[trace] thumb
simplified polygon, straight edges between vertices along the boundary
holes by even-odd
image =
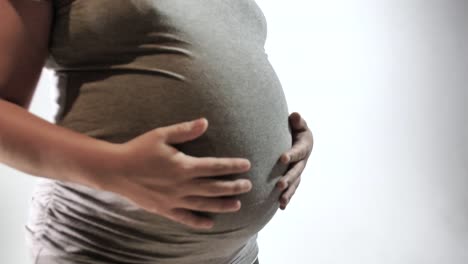
[[[194,120],[183,122],[168,126],[160,128],[165,138],[165,141],[169,144],[176,144],[192,140],[200,136],[205,132],[208,125],[208,120],[205,118],[199,118]]]

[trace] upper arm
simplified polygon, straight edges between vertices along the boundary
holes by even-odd
[[[48,54],[48,47],[50,30],[52,19],[52,0],[0,0],[0,16],[1,20],[0,27],[0,99],[4,99],[19,105],[28,109]]]

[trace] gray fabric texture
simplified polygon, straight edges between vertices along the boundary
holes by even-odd
[[[248,173],[221,176],[226,179],[249,178],[254,186],[249,193],[238,196],[243,206],[238,212],[221,214],[197,212],[211,217],[216,221],[212,230],[195,230],[158,215],[149,213],[127,199],[114,193],[100,191],[75,183],[43,179],[37,188],[31,200],[30,215],[26,228],[32,258],[39,264],[73,264],[77,263],[128,264],[183,264],[187,263],[220,264],[252,264],[257,257],[259,250],[257,243],[258,232],[269,222],[278,210],[280,191],[275,188],[276,181],[287,171],[287,166],[278,161],[281,154],[292,146],[291,130],[288,124],[288,108],[282,86],[264,50],[267,28],[265,17],[254,0],[54,0],[54,16],[46,68],[54,70],[58,79],[58,111],[55,117],[56,124],[98,139],[116,143],[123,143],[152,129],[194,119],[203,116],[209,120],[209,126],[205,134],[195,140],[174,146],[188,155],[199,157],[242,157],[250,160],[252,167]]]

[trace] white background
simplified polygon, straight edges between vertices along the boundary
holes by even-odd
[[[283,85],[290,111],[297,111],[303,115],[313,132],[315,140],[314,151],[302,176],[301,185],[285,211],[280,211],[259,234],[260,263],[335,264],[457,264],[468,263],[468,136],[467,98],[467,47],[468,4],[463,1],[421,1],[413,0],[373,1],[293,0],[283,1],[257,0],[268,20],[268,37],[266,49]],[[37,179],[0,164],[0,262],[7,264],[29,264],[23,237],[29,199]],[[51,72],[44,71],[30,111],[50,121],[55,113],[55,80]]]

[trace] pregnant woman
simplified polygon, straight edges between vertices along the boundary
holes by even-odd
[[[26,227],[28,244],[34,264],[100,263],[105,264],[183,264],[187,263],[220,264],[245,264],[258,263],[257,234],[273,217],[280,205],[283,210],[299,184],[301,173],[312,150],[312,135],[298,112],[288,118],[288,109],[282,88],[265,52],[266,20],[254,0],[12,0],[0,2],[2,20],[8,21],[1,26],[0,100],[1,162],[30,174],[43,177],[34,194]],[[55,126],[26,112],[44,63],[46,68],[56,71],[59,109],[55,117]]]

